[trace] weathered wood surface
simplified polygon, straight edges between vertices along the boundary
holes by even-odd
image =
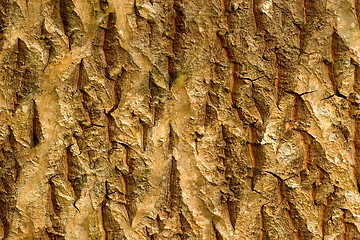
[[[359,26],[360,0],[86,0],[0,0],[0,239],[128,239],[171,240],[294,239],[360,239],[360,166],[360,30]]]

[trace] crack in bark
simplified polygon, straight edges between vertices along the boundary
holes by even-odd
[[[6,30],[9,26],[9,22],[11,13],[12,11],[10,10],[11,2],[8,0],[3,0],[1,1],[0,2],[0,50],[4,49],[3,48],[4,42],[4,35]]]
[[[61,20],[64,28],[64,32],[65,34],[68,38],[69,44],[68,49],[69,47],[69,51],[71,51],[72,45],[76,44],[76,45],[80,44],[81,39],[84,29],[84,28],[83,24],[80,18],[75,11],[75,6],[72,0],[60,0],[60,4],[59,8]]]
[[[258,0],[251,0],[251,1],[250,5],[251,3],[250,9],[251,7],[253,17],[254,29],[255,35],[258,31],[261,20],[259,17],[259,11],[258,6],[259,8]]]
[[[278,194],[279,198],[278,196],[279,206],[284,200],[283,185],[283,180],[282,180],[279,178],[277,178],[278,182]]]
[[[342,220],[342,222],[344,226],[343,240],[350,240],[348,223],[345,221],[345,213],[343,213]]]
[[[309,12],[310,8],[312,5],[311,6],[311,1],[314,1],[312,0],[303,0],[303,7],[304,15],[305,25],[309,22],[310,16]]]
[[[236,205],[233,204],[231,200],[230,201],[231,196],[229,196],[226,201],[227,207],[228,212],[231,225],[232,225],[233,231],[235,231],[237,219],[237,214]]]
[[[4,187],[0,195],[0,219],[2,223],[3,227],[3,233],[4,239],[7,239],[10,233],[11,226],[12,222],[12,214],[16,207],[16,185],[20,174],[21,168],[17,159],[17,147],[18,145],[12,130],[8,125],[9,133],[6,141],[4,142],[0,152],[0,171],[0,184]]]
[[[159,86],[156,83],[150,71],[149,74],[149,80],[150,100],[150,106],[153,111],[153,126],[155,126],[158,122],[158,121],[161,117],[161,116],[164,111],[165,102],[166,102],[169,97],[170,99],[169,93],[167,89]]]
[[[181,239],[187,239],[193,234],[191,234],[193,231],[191,225],[187,219],[184,215],[182,211],[180,211],[180,225],[181,233],[180,235]]]
[[[177,66],[181,56],[180,55],[182,52],[182,43],[183,39],[182,38],[186,31],[185,21],[185,17],[182,5],[183,4],[183,0],[173,0],[173,8],[174,12],[173,25],[174,26],[173,30],[174,32],[172,38],[172,52],[173,56],[168,57],[168,71],[170,79],[169,80],[169,91],[175,83],[178,76],[179,72],[178,66]]]
[[[201,139],[202,139],[204,135],[199,133],[196,131],[195,132],[195,140],[194,138],[195,142],[195,148],[196,154],[199,154],[198,150],[199,148],[199,143],[201,143]]]
[[[300,96],[298,94],[294,94],[294,101],[291,113],[291,121],[292,127],[293,129],[295,124],[299,119],[299,105],[302,100]]]
[[[360,120],[356,118],[354,120],[354,127],[353,146],[353,159],[354,163],[353,169],[353,173],[355,181],[355,182],[358,192],[360,191],[360,181],[359,177],[360,167],[359,165],[360,163],[359,159],[360,155],[359,151],[360,145],[359,137],[360,125]]]
[[[47,54],[47,58],[44,66],[42,71],[44,72],[56,55],[56,49],[54,45],[54,43],[49,36],[50,34],[46,29],[45,24],[45,20],[44,20],[41,26],[41,35],[45,44],[45,48],[48,50]]]
[[[215,237],[216,240],[222,240],[224,239],[219,231],[216,227],[216,226],[212,220],[212,226]]]
[[[105,180],[105,194],[104,199],[101,204],[101,215],[102,227],[104,231],[104,237],[106,240],[117,239],[125,239],[124,229],[121,223],[117,218],[121,216],[128,222],[128,213],[125,209],[127,204],[121,199],[124,198],[125,200],[125,192],[122,191],[125,189],[119,189],[119,184],[119,183],[123,183],[120,186],[124,186],[125,180],[120,172],[116,171],[112,173],[115,174],[115,178],[112,178],[112,180]],[[121,213],[117,212],[121,209]]]
[[[166,205],[169,209],[170,211],[174,211],[175,209],[179,209],[181,202],[181,194],[180,179],[180,175],[177,164],[177,160],[173,157],[172,156],[171,161],[169,168],[169,173],[168,188],[166,198]]]
[[[335,37],[335,33],[334,33],[331,38],[331,45],[330,49],[331,52],[330,57],[331,55],[331,60],[329,61],[324,61],[325,65],[326,65],[326,69],[328,80],[328,81],[330,84],[331,88],[334,93],[334,94],[338,91],[337,89],[337,85],[335,77],[334,65],[335,53],[335,46],[336,42]]]
[[[279,202],[278,206],[280,206],[285,200],[286,202],[285,217],[287,218],[289,223],[292,228],[295,240],[306,239],[310,239],[309,236],[311,236],[309,231],[307,231],[305,225],[306,225],[304,221],[300,216],[298,211],[293,203],[290,202],[291,198],[287,197],[284,193],[284,187],[285,181],[293,177],[290,177],[285,180],[282,179],[277,175],[271,172],[267,171],[266,172],[272,175],[277,178],[278,182],[278,186]],[[288,188],[285,189],[287,195],[290,193]]]
[[[3,61],[3,68],[5,75],[2,79],[9,83],[8,87],[12,90],[13,95],[11,97],[12,103],[9,103],[9,105],[13,105],[12,112],[13,117],[18,107],[23,100],[32,92],[38,87],[37,82],[34,80],[38,78],[37,75],[33,73],[37,70],[30,66],[31,62],[30,60],[31,52],[24,41],[18,38],[16,42],[12,47],[7,60]]]
[[[332,198],[332,194],[325,199],[325,200],[324,204],[321,206],[320,211],[320,223],[321,231],[323,239],[325,238],[326,233],[325,228],[325,224],[326,226],[327,221],[326,221],[329,210],[329,205],[331,204]]]
[[[33,100],[33,104],[32,128],[32,147],[35,147],[41,143],[41,142],[44,138],[42,131],[41,124],[39,117],[39,114],[35,100]]]
[[[173,129],[171,124],[169,124],[169,132],[167,148],[167,154],[170,156],[174,155],[173,154],[174,149],[175,145],[175,140],[176,134]]]
[[[282,71],[281,66],[279,61],[279,57],[278,54],[275,53],[275,66],[276,70],[275,79],[275,100],[277,107],[278,107],[280,100],[280,95],[282,92],[281,86],[282,80]]]
[[[78,90],[84,90],[89,81],[86,69],[84,64],[84,60],[83,57],[78,65],[78,67],[75,71],[75,88]]]
[[[224,8],[223,9],[223,14],[226,15],[225,21],[226,23],[226,28],[225,33],[224,33],[220,31],[217,32],[217,36],[220,41],[221,48],[224,50],[224,54],[229,65],[230,76],[229,80],[230,98],[231,103],[234,107],[235,103],[235,99],[234,94],[235,87],[237,80],[237,72],[236,74],[237,69],[236,65],[237,63],[233,61],[233,58],[230,46],[229,47],[230,44],[227,39],[227,35],[230,31],[230,26],[229,21],[230,13],[227,13],[228,4],[227,0],[223,0],[222,3]],[[241,113],[240,113],[238,108],[236,108],[236,112],[239,119],[240,119]]]
[[[61,208],[58,202],[57,202],[55,190],[55,185],[52,179],[56,176],[54,176],[49,179],[50,191],[50,202],[53,210],[55,214],[55,215],[59,217],[61,212]]]
[[[119,41],[121,39],[117,29],[117,18],[115,12],[110,12],[108,16],[108,21],[107,26],[105,30],[105,33],[103,45],[103,50],[105,57],[106,64],[105,75],[108,79],[113,79],[119,75],[120,75],[123,69],[126,65],[130,63],[131,58],[129,53],[122,47]]]
[[[278,182],[277,188],[278,198],[278,205],[276,206],[280,206],[281,203],[285,200],[286,200],[284,193],[283,187],[284,183],[284,181],[288,180],[289,179],[293,177],[290,177],[284,180],[279,176],[278,175],[274,173],[269,171],[265,171],[265,172],[270,174],[276,178]]]
[[[294,233],[294,240],[299,240],[301,239],[300,232],[301,232],[297,227],[295,220],[296,216],[294,217],[292,216],[293,214],[294,207],[292,205],[289,201],[287,201],[287,205],[288,205],[286,212],[286,215],[289,221],[289,222],[293,229]]]
[[[352,95],[349,95],[349,105],[350,103],[349,114],[351,118],[352,116],[354,123],[354,129],[353,127],[354,134],[352,139],[353,157],[353,174],[355,182],[358,192],[360,192],[360,175],[359,177],[360,169],[360,150],[359,152],[360,144],[360,140],[359,136],[360,132],[360,122],[359,117],[357,113],[359,110],[359,104],[351,102],[351,98],[355,95],[354,94],[350,94]],[[355,63],[354,66],[354,77],[353,90],[355,93],[359,92],[360,88],[360,69],[359,65]],[[356,1],[359,3],[360,1]]]
[[[250,158],[252,162],[252,168],[251,166],[252,171],[251,182],[251,190],[254,191],[255,189],[255,179],[258,169],[258,160],[256,156],[255,148],[255,144],[254,127],[251,125],[249,125],[248,128],[249,138],[249,142],[248,146],[249,150]]]
[[[141,138],[142,150],[145,151],[146,151],[147,144],[149,131],[149,125],[145,122],[143,120],[139,119],[140,125],[141,125],[142,139]]]
[[[260,209],[260,218],[259,222],[260,228],[260,240],[265,240],[266,238],[265,224],[264,215],[264,205],[262,205]]]
[[[356,16],[359,24],[360,26],[360,0],[355,0],[355,10]]]
[[[106,113],[101,105],[97,95],[95,96],[90,95],[87,89],[87,85],[89,84],[89,77],[85,65],[83,58],[75,71],[74,75],[76,88],[80,93],[81,103],[84,110],[88,116],[90,123],[80,121],[80,126],[85,129],[92,127],[99,127],[104,128],[106,123],[104,122],[103,118]]]
[[[205,121],[204,125],[207,126],[211,126],[212,123],[216,122],[217,118],[218,120],[217,112],[216,108],[212,106],[209,102],[207,102],[205,108]]]
[[[66,148],[66,160],[68,168],[67,172],[68,172],[67,178],[71,185],[74,192],[74,201],[73,205],[79,212],[79,210],[76,205],[77,200],[79,200],[81,196],[82,189],[85,184],[87,180],[87,178],[86,174],[82,174],[83,170],[80,162],[78,158],[78,156],[74,155],[72,151],[71,150],[71,145]]]
[[[307,170],[309,170],[309,165],[312,161],[312,151],[311,146],[308,141],[307,136],[307,134],[303,131],[299,131],[303,147],[305,152],[303,168]]]
[[[104,200],[101,204],[101,219],[102,225],[104,232],[104,238],[105,240],[109,240],[108,236],[108,232],[107,227],[105,223],[106,214],[105,211],[105,203],[106,205],[105,201],[107,200]]]

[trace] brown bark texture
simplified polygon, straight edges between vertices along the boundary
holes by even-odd
[[[0,239],[34,239],[57,240],[65,239],[142,240],[229,240],[236,239],[321,240],[341,240],[360,239],[360,37],[360,0],[0,0]]]

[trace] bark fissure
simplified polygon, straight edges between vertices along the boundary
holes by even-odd
[[[233,203],[230,199],[231,197],[230,196],[228,197],[226,202],[229,215],[230,221],[231,224],[234,231],[235,231],[237,218],[236,208],[234,207],[235,203]]]
[[[224,239],[216,227],[214,223],[215,222],[212,222],[213,228],[213,230],[215,234],[215,239],[218,240],[223,240]]]
[[[282,79],[282,70],[281,63],[280,63],[278,54],[275,54],[275,65],[276,69],[275,78],[275,101],[277,106],[278,106],[282,92],[282,85],[281,87]]]
[[[55,190],[55,185],[52,179],[54,176],[49,179],[50,191],[50,196],[52,208],[56,216],[60,216],[60,212],[61,210],[60,206],[57,201],[56,199]]]
[[[258,170],[258,160],[256,155],[255,146],[255,138],[254,127],[251,125],[249,125],[249,147],[249,152],[252,166],[251,167],[252,171],[251,182],[251,190],[255,191],[255,185],[256,177]]]
[[[11,230],[12,220],[12,215],[16,205],[16,197],[15,199],[16,187],[17,181],[21,171],[21,166],[20,166],[16,156],[17,154],[17,143],[12,129],[8,126],[9,133],[6,141],[3,145],[1,149],[0,160],[0,166],[2,171],[0,171],[0,184],[2,187],[0,197],[0,217],[3,227],[3,235],[4,239],[8,238]]]
[[[72,0],[60,0],[60,8],[59,6],[61,20],[63,25],[65,35],[68,37],[69,50],[71,51],[72,46],[75,44],[79,44],[79,41],[81,41],[81,35],[83,31],[83,24],[80,18],[76,13],[74,10],[75,6]]]
[[[178,66],[180,59],[182,53],[183,35],[186,31],[185,20],[184,11],[183,13],[182,6],[183,4],[182,0],[173,0],[173,4],[172,9],[174,13],[173,14],[174,17],[173,20],[174,25],[173,30],[173,34],[171,35],[172,41],[172,54],[168,59],[168,73],[170,78],[169,81],[169,89],[170,91],[176,80],[178,78],[179,72]]]
[[[291,226],[294,232],[294,239],[296,240],[300,240],[301,238],[300,233],[301,233],[300,229],[297,228],[297,225],[295,219],[296,217],[294,215],[294,208],[292,204],[288,201],[287,202],[287,206],[286,215]]]
[[[44,139],[41,126],[41,122],[40,122],[38,109],[36,103],[34,99],[33,102],[33,107],[32,126],[32,147],[36,147],[39,143],[40,144],[43,139]]]
[[[355,0],[355,11],[357,19],[360,25],[360,1],[359,0]]]
[[[259,223],[261,232],[260,236],[260,239],[263,240],[267,238],[266,233],[265,223],[264,212],[264,205],[262,205],[260,209],[260,221],[259,219],[260,225]]]

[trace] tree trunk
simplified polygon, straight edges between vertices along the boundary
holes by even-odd
[[[0,0],[0,239],[85,239],[172,240],[195,239],[213,240],[252,239],[306,240],[313,239],[360,239],[360,150],[360,27],[360,0],[82,0]]]

